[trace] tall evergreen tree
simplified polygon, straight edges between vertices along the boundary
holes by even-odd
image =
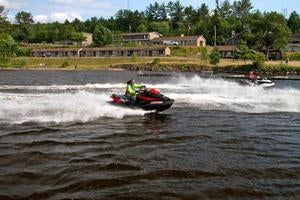
[[[290,15],[288,21],[288,25],[292,32],[293,33],[300,33],[300,18],[299,14],[295,11],[293,11]]]
[[[0,34],[4,33],[8,33],[10,29],[10,24],[7,20],[7,12],[5,10],[4,6],[0,5]]]
[[[29,25],[34,23],[33,17],[31,13],[23,11],[20,11],[22,12],[18,12],[15,16],[15,19],[17,23],[17,24],[21,25],[24,24]]]

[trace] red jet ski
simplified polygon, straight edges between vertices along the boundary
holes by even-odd
[[[152,110],[159,112],[163,111],[171,107],[174,101],[174,100],[169,98],[162,94],[156,89],[147,89],[146,87],[142,87],[141,91],[137,94],[135,102],[131,102],[125,95],[122,95],[112,94],[111,97],[113,99],[113,103],[117,105],[120,105],[128,107],[135,107],[140,108],[147,111]]]

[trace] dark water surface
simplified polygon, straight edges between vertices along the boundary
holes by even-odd
[[[147,77],[137,77],[135,72],[116,72],[8,71],[0,71],[0,199],[300,199],[300,81],[276,81],[276,87],[269,89],[242,86],[232,80],[212,79],[204,79],[194,74],[170,74],[173,76]],[[145,84],[157,88],[163,93],[176,100],[172,108],[160,114],[115,107],[107,103],[110,93],[123,93],[126,81],[132,77]]]

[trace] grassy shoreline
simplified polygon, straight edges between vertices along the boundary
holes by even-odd
[[[278,61],[274,61],[266,62],[265,66],[258,69],[254,67],[251,61],[247,61],[227,59],[222,59],[220,63],[216,66],[215,66],[203,61],[196,57],[109,57],[87,58],[43,58],[23,57],[13,58],[9,67],[2,68],[2,70],[132,70],[137,71],[139,70],[146,71],[197,71],[210,70],[216,72],[227,73],[244,74],[251,70],[257,70],[261,73],[268,74],[286,75],[291,74],[300,74],[300,61],[293,61],[288,63],[287,65]]]

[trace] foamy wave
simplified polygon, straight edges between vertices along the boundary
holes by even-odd
[[[31,92],[22,93],[6,92],[0,93],[0,123],[10,123],[15,124],[27,122],[51,122],[60,123],[77,121],[86,122],[103,117],[122,118],[128,115],[143,115],[147,112],[140,110],[136,110],[113,106],[107,102],[111,93],[124,93],[125,87],[123,83],[107,83],[103,84],[67,85],[37,86],[0,86],[0,89],[23,89],[34,90]],[[238,112],[260,113],[275,112],[300,112],[300,90],[296,89],[276,89],[276,87],[268,90],[258,87],[242,86],[235,82],[219,79],[205,79],[195,76],[191,78],[179,77],[172,79],[167,83],[150,85],[147,87],[154,87],[160,89],[162,93],[171,98],[175,99],[174,107],[182,107],[187,106],[205,110],[224,110]],[[52,91],[43,93],[35,92],[35,90],[54,90]],[[98,92],[87,92],[94,88],[99,88]],[[69,93],[67,89],[78,89]],[[104,89],[109,89],[109,91],[104,92]],[[55,91],[61,91],[56,94]]]
[[[182,93],[178,92],[174,93],[171,92],[166,95],[174,98],[177,106],[187,106],[198,107],[202,109],[208,109],[227,110],[239,112],[259,113],[272,112],[300,112],[300,91],[296,89],[277,89],[275,88],[267,90],[260,87],[242,86],[235,82],[218,79],[203,79],[197,76],[190,79],[182,78],[179,80],[182,84],[187,86],[185,91]]]
[[[122,118],[128,115],[143,115],[147,112],[140,110],[129,109],[112,105],[106,102],[110,101],[109,96],[105,94],[97,94],[81,91],[74,94],[70,93],[56,94],[46,94],[42,95],[40,94],[36,95],[32,94],[27,95],[25,94],[17,95],[19,94],[12,94],[4,96],[0,95],[0,123],[6,123],[19,124],[27,122],[52,122],[57,123],[72,122],[76,121],[83,122],[94,120],[101,117]]]

